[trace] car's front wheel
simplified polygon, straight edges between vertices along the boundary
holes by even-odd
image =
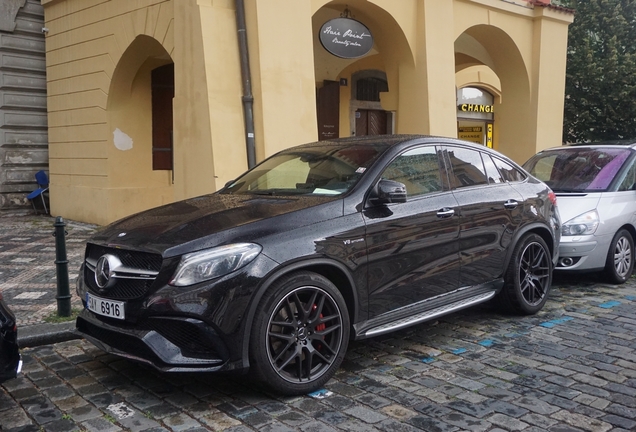
[[[616,233],[611,242],[606,261],[605,272],[610,282],[617,284],[623,284],[631,275],[634,268],[634,241],[630,233],[626,229],[621,229]]]
[[[551,254],[544,240],[538,234],[530,233],[522,237],[515,247],[505,277],[505,284],[498,297],[501,304],[506,310],[527,315],[535,314],[541,310],[547,300],[551,285],[552,277],[552,265]]]
[[[250,353],[251,367],[257,378],[266,383],[275,390],[283,394],[294,395],[306,394],[319,389],[331,378],[340,365],[345,355],[349,337],[349,316],[344,298],[335,286],[323,276],[310,272],[299,272],[285,277],[270,287],[261,300],[253,325],[250,341]]]

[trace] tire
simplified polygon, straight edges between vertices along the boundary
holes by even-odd
[[[334,374],[344,359],[349,341],[350,323],[345,301],[341,293],[328,279],[315,273],[302,271],[285,277],[270,287],[261,300],[252,327],[250,339],[250,358],[252,371],[256,378],[264,382],[277,392],[287,395],[302,395],[321,389]]]
[[[524,315],[534,315],[542,309],[547,300],[551,286],[553,266],[550,252],[544,240],[538,234],[530,233],[523,236],[515,246],[512,256],[504,277],[504,286],[498,296],[499,303],[505,310]]]
[[[613,238],[608,251],[605,268],[605,274],[610,282],[616,284],[621,284],[627,281],[630,277],[634,268],[634,241],[630,233],[624,229],[620,229]]]

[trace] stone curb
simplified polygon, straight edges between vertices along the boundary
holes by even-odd
[[[81,339],[81,336],[75,332],[75,320],[67,322],[50,324],[39,324],[18,328],[18,344],[21,349],[25,348],[51,344],[76,339]]]

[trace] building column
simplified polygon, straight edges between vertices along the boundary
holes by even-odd
[[[566,14],[543,7],[534,7],[538,18],[534,20],[533,59],[531,66],[531,116],[535,126],[534,131],[535,153],[546,148],[561,145],[563,124],[566,68],[568,25],[573,22],[574,14]],[[555,44],[554,41],[563,41],[559,44]]]
[[[294,0],[259,1],[255,0],[245,0],[247,31],[254,103],[255,134],[257,162],[280,150],[299,144],[317,140],[317,123],[313,50],[311,2]]]
[[[420,133],[452,137],[457,137],[454,44],[453,26],[448,24],[454,22],[453,13],[453,1],[419,0],[417,7],[417,31],[414,48],[414,65],[410,66],[406,62],[400,66],[399,77],[400,89],[397,133]]]

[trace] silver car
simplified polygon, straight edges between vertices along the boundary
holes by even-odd
[[[636,141],[616,141],[603,143],[566,145],[541,151],[526,162],[523,167],[536,177],[548,184],[557,195],[558,208],[563,222],[557,271],[604,271],[609,282],[622,284],[631,276],[634,266],[634,240],[636,236]]]

